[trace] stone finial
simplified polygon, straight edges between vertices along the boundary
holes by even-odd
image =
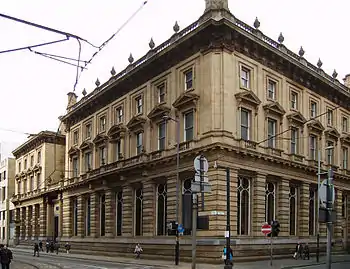
[[[97,79],[95,83],[95,84],[98,88],[100,86],[100,82],[98,78]]]
[[[83,96],[85,97],[87,93],[86,89],[84,88],[82,92]]]
[[[257,17],[256,18],[253,25],[254,25],[254,26],[257,30],[260,26],[260,22]]]
[[[317,63],[317,67],[320,68],[321,68],[323,64],[321,60],[319,59]]]
[[[332,76],[335,80],[336,79],[338,75],[337,71],[334,69]]]
[[[279,34],[278,41],[281,45],[284,41],[284,37],[282,33],[282,32]]]
[[[151,50],[154,49],[155,45],[153,38],[152,37],[149,43],[149,46]]]
[[[177,33],[179,32],[180,28],[177,21],[176,21],[174,26],[173,27],[174,32]]]
[[[229,11],[228,4],[228,0],[205,0],[206,5],[205,10],[205,12],[209,10],[217,10],[224,9]]]
[[[110,72],[113,77],[116,73],[115,69],[114,68],[113,66]]]
[[[301,46],[299,50],[299,56],[302,57],[304,56],[305,52],[302,46]]]
[[[130,55],[128,59],[128,60],[131,65],[134,61],[134,59],[131,52]]]

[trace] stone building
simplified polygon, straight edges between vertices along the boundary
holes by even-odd
[[[14,194],[15,178],[14,180],[15,174],[15,158],[7,158],[0,161],[0,242],[3,244],[12,244],[14,237],[14,204],[10,200]]]
[[[56,238],[63,235],[58,232],[62,230],[62,198],[59,189],[61,182],[64,178],[65,138],[62,134],[49,131],[43,131],[31,137],[12,152],[16,159],[14,194],[12,201],[15,205],[16,209],[15,215],[16,231],[16,240],[20,243],[26,242],[30,243],[34,240],[39,240]]]
[[[350,108],[349,75],[345,80],[345,85],[339,82],[336,71],[330,76],[323,71],[321,60],[316,66],[305,60],[302,47],[297,55],[282,44],[284,39],[281,33],[277,42],[266,36],[259,29],[260,23],[257,19],[252,27],[234,17],[229,10],[227,0],[207,1],[204,14],[195,22],[181,31],[176,23],[171,38],[157,47],[151,39],[149,52],[136,62],[130,54],[128,67],[117,75],[112,68],[110,80],[101,85],[97,79],[95,90],[78,100],[76,93],[69,93],[67,112],[61,119],[66,129],[66,174],[60,190],[62,194],[64,226],[62,232],[62,240],[69,240],[75,249],[90,253],[106,250],[120,254],[130,252],[137,241],[144,245],[145,255],[173,258],[175,238],[167,235],[166,224],[179,216],[179,223],[190,223],[190,200],[186,199],[191,193],[191,182],[194,176],[193,159],[200,153],[205,154],[212,168],[214,161],[231,169],[231,229],[235,255],[248,257],[266,255],[266,241],[261,232],[261,224],[276,219],[281,223],[280,236],[275,241],[281,253],[290,253],[299,239],[310,242],[311,249],[316,240],[317,222],[316,198],[317,192],[317,156],[320,151],[322,169],[334,168],[335,174],[336,200],[336,220],[333,233],[336,247],[343,248],[348,244],[349,223],[348,210],[350,183],[349,155],[350,139],[349,126]],[[212,260],[221,256],[226,220],[225,170],[210,168],[208,173],[212,189],[211,193],[205,195],[205,208],[198,215],[209,216],[209,230],[198,231],[198,254],[201,259]],[[180,240],[182,258],[190,257],[190,230],[186,229]],[[180,165],[177,171],[176,158],[176,126],[180,129]],[[325,224],[320,224],[321,244],[325,242],[326,231]],[[164,121],[164,114],[176,120]],[[181,191],[176,195],[177,185]]]

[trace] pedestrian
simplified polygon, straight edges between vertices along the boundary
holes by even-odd
[[[8,248],[6,244],[5,247],[2,243],[0,246],[0,258],[2,269],[10,269],[10,264],[13,258],[12,251],[9,249]]]
[[[50,247],[50,243],[47,239],[45,246],[46,246],[46,253],[49,253]]]
[[[229,265],[230,263],[232,266],[233,254],[231,247],[228,248],[228,249],[227,251],[227,246],[225,244],[225,247],[223,249],[223,257],[225,265]]]
[[[134,253],[136,254],[136,258],[139,259],[141,254],[142,251],[143,253],[143,250],[139,243],[137,243],[135,247]]]
[[[33,256],[35,256],[39,257],[39,244],[35,242],[34,245],[34,251]]]
[[[67,243],[65,245],[66,253],[69,254],[71,246],[70,246],[69,242],[65,242]]]
[[[43,244],[41,240],[39,242],[39,251],[43,252]]]
[[[58,255],[59,249],[60,247],[59,242],[56,241],[54,244],[54,248],[56,252],[56,255]]]

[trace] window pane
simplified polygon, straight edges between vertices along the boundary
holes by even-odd
[[[190,112],[186,114],[185,117],[185,127],[186,129],[192,127],[193,125],[193,112]]]

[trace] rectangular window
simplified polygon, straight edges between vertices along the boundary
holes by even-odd
[[[27,169],[27,159],[25,159],[24,162],[24,169]]]
[[[141,96],[140,96],[135,99],[136,103],[136,114],[140,114],[143,113],[143,100]]]
[[[79,165],[78,162],[78,158],[76,157],[75,156],[72,160],[73,176],[74,177],[78,177],[78,169]]]
[[[74,222],[73,228],[74,236],[77,236],[78,234],[78,202],[76,198],[73,201],[73,224]]]
[[[297,110],[298,108],[298,93],[294,92],[296,91],[291,91],[290,102],[291,100],[291,109]]]
[[[85,125],[85,136],[86,140],[87,138],[91,138],[92,134],[92,125],[89,123]]]
[[[102,116],[99,121],[99,132],[103,132],[106,131],[106,117],[104,116]]]
[[[250,70],[244,67],[242,67],[241,70],[241,87],[243,87],[249,89],[250,89]]]
[[[185,90],[189,90],[193,88],[193,70],[191,69],[189,70],[184,73],[185,81]]]
[[[87,172],[91,170],[92,168],[92,153],[90,152],[86,152],[84,156],[85,162],[85,172]]]
[[[33,167],[34,163],[34,158],[33,154],[30,158],[30,166]]]
[[[106,147],[101,147],[99,150],[99,160],[100,164],[99,162],[100,166],[101,166],[105,165],[107,162],[107,151]]]
[[[277,147],[276,146],[276,135],[277,121],[273,119],[269,118],[268,121],[268,147],[273,148]]]
[[[91,232],[91,200],[89,196],[86,200],[86,215],[85,228],[85,232],[86,236],[90,236]]]
[[[311,101],[310,104],[310,114],[311,118],[315,118],[317,115],[317,103],[313,101]]]
[[[241,109],[241,139],[246,140],[246,141],[250,140],[250,117],[251,113],[250,111],[245,109]]]
[[[292,128],[291,131],[291,154],[296,154],[300,153],[298,151],[298,144],[299,134],[299,130],[296,128]]]
[[[78,131],[74,131],[73,134],[73,144],[75,145],[79,144],[78,143],[79,138]]]
[[[334,154],[334,143],[330,141],[328,141],[327,144],[326,154],[327,158],[327,164],[331,165],[333,164]]]
[[[38,151],[37,157],[37,161],[39,165],[41,162],[41,151]]]
[[[331,109],[327,109],[327,125],[331,125],[329,126],[333,125],[333,110]]]
[[[193,140],[194,136],[194,115],[193,111],[191,111],[184,114],[184,139],[185,141],[189,141]]]
[[[157,85],[158,99],[158,103],[160,104],[165,102],[165,83],[160,84],[158,87]]]
[[[103,193],[100,197],[100,216],[100,236],[105,236],[106,228],[106,201],[105,196]]]
[[[310,135],[309,140],[309,155],[311,156],[309,156],[311,160],[316,160],[317,155],[316,157],[317,141],[317,137],[312,135]]]
[[[275,100],[276,96],[276,82],[272,80],[269,79],[268,81],[267,90],[267,98],[273,100]]]
[[[165,122],[163,122],[158,125],[158,150],[163,150],[165,149],[166,135],[166,126]]]
[[[342,120],[342,131],[344,132],[348,132],[348,118],[347,117],[343,117]]]
[[[141,154],[143,150],[143,133],[141,132],[137,134],[136,135],[136,151],[137,155]]]
[[[115,144],[115,161],[119,161],[120,160],[122,151],[121,150],[121,142],[119,139]]]
[[[348,169],[348,149],[347,147],[343,147],[342,152],[343,166],[342,164],[343,168],[342,166],[343,169]]]
[[[116,124],[122,123],[123,121],[123,109],[122,107],[118,107],[116,110],[115,121]]]
[[[21,171],[21,162],[19,162],[18,165],[18,173],[22,172]]]

